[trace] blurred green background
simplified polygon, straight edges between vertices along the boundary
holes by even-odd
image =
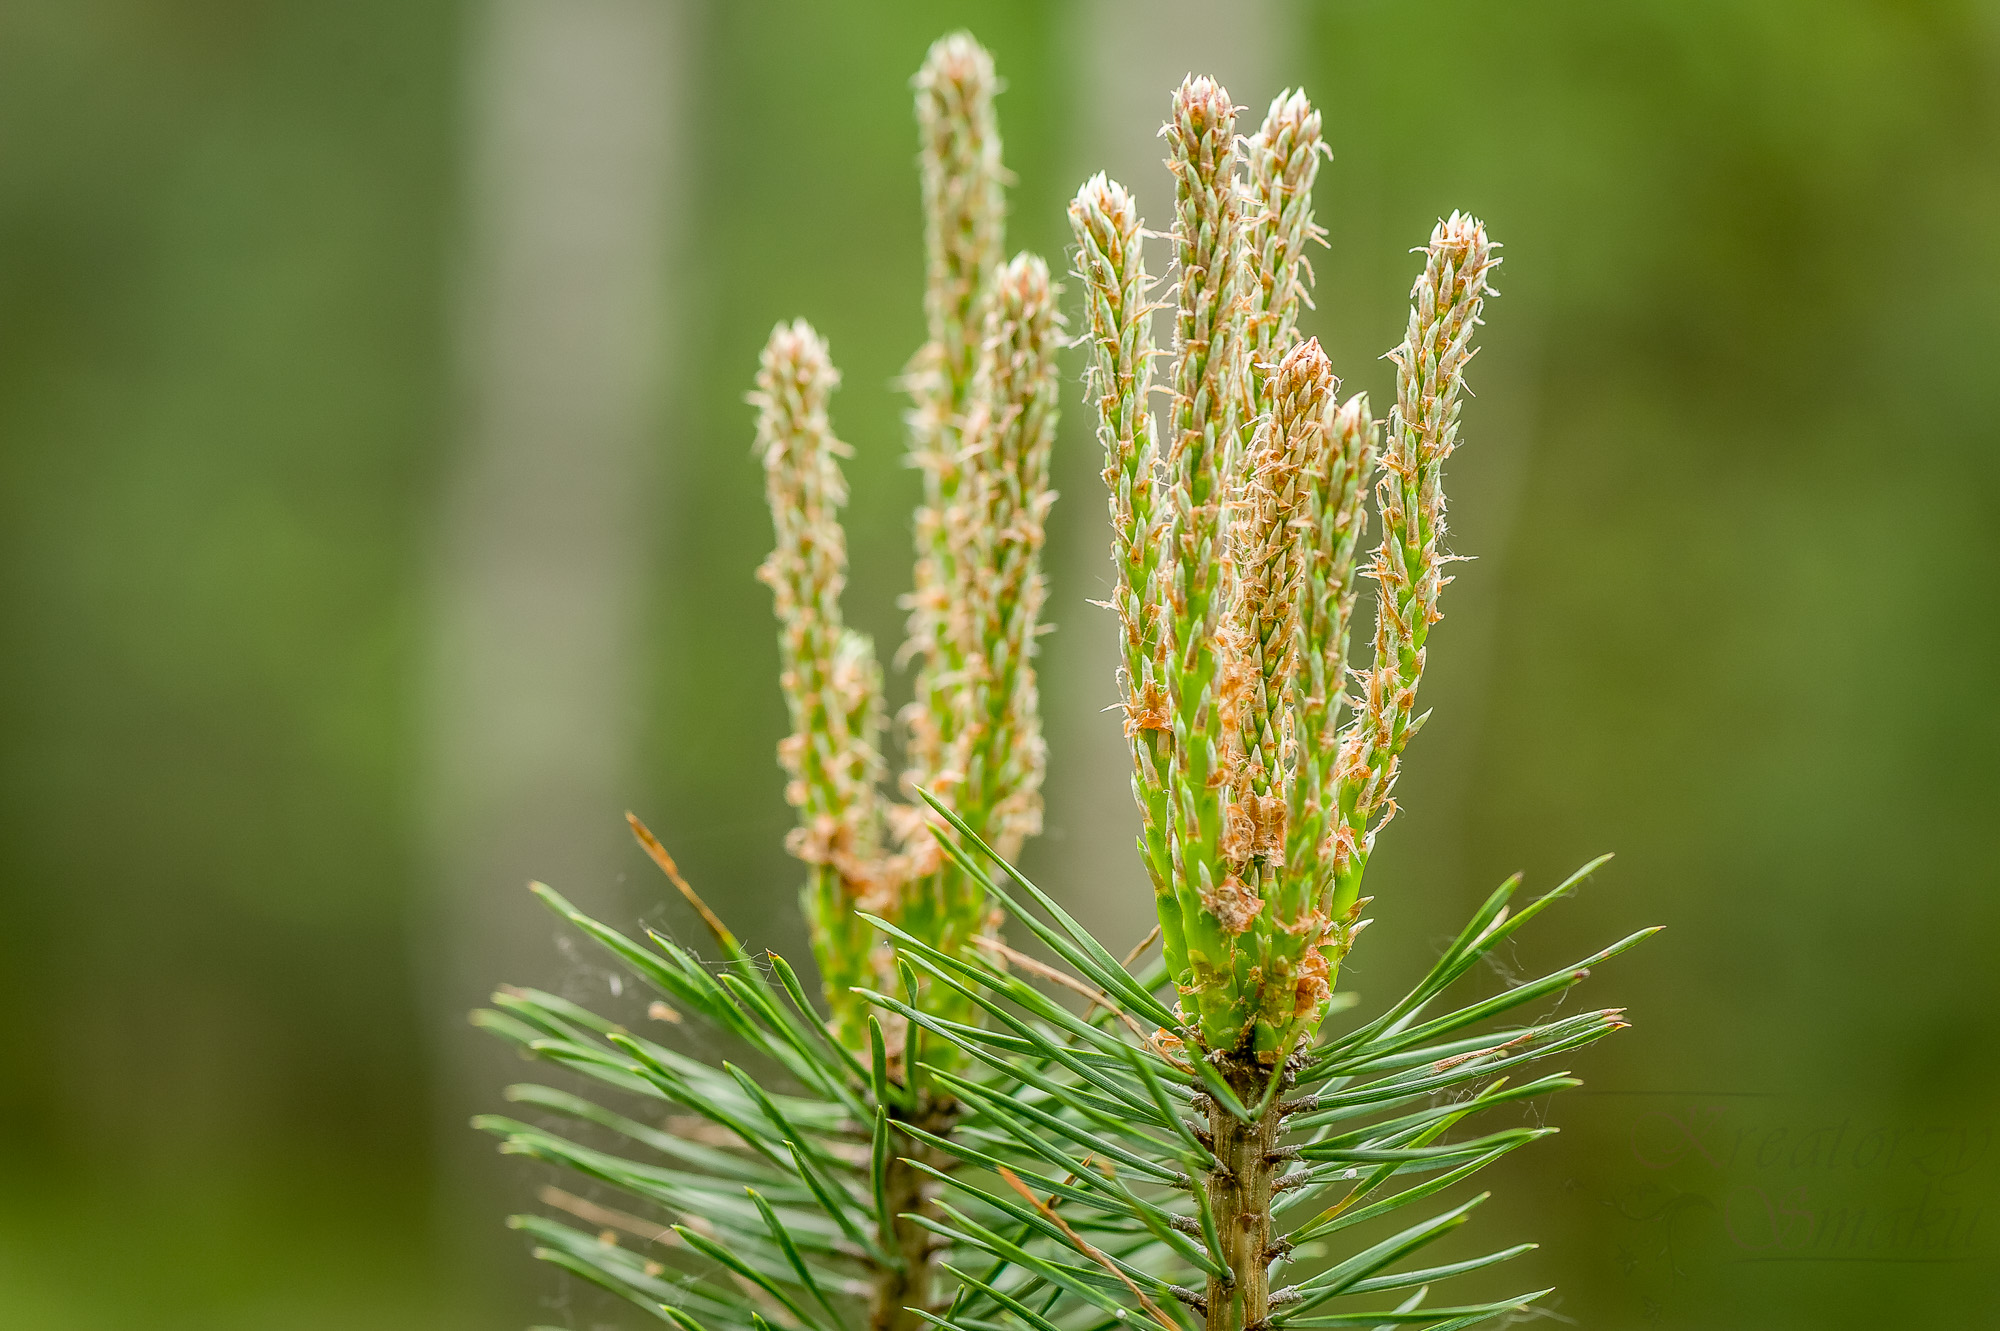
[[[1582,1001],[1629,1003],[1637,1028],[1577,1060],[1590,1085],[1552,1110],[1566,1135],[1512,1159],[1477,1230],[1546,1244],[1507,1284],[1560,1284],[1552,1312],[1582,1327],[1797,1328],[1988,1325],[2000,1300],[2000,979],[1994,837],[2000,822],[2000,11],[1988,3],[1741,0],[1363,2],[1281,10],[1247,104],[1300,82],[1327,113],[1318,333],[1352,385],[1386,398],[1416,246],[1443,210],[1477,210],[1508,248],[1452,492],[1459,569],[1425,687],[1437,714],[1410,756],[1351,981],[1371,998],[1408,979],[1490,886],[1514,868],[1545,884],[1601,849],[1620,854],[1597,888],[1537,926],[1508,965],[1547,970],[1647,921],[1670,929],[1596,978]],[[498,1097],[460,1017],[481,995],[459,972],[602,993],[605,972],[536,918],[508,958],[441,960],[549,864],[509,863],[455,897],[431,815],[440,541],[466,427],[470,70],[489,7],[428,0],[19,0],[0,8],[0,1116],[0,1324],[55,1331],[616,1325],[618,1315],[532,1267],[498,1217],[531,1189],[459,1124]],[[1064,4],[678,4],[669,319],[674,361],[647,448],[629,771],[613,803],[574,830],[612,870],[562,889],[613,919],[679,922],[622,838],[621,807],[639,809],[755,942],[797,944],[774,743],[784,726],[766,598],[750,577],[769,540],[741,397],[770,324],[803,313],[827,332],[846,377],[836,420],[854,442],[851,617],[895,643],[915,480],[901,465],[895,374],[921,336],[919,238],[906,81],[933,36],[966,23],[997,53],[1014,193],[1011,243],[1062,253],[1062,202],[1099,157],[1089,112],[1126,42],[1200,52],[1233,24],[1229,5],[1165,38]],[[1070,393],[1052,571],[1050,831],[1028,863],[1096,918],[1139,919],[1097,864],[1131,835],[1115,765],[1104,799],[1104,653],[1102,504],[1077,392]]]

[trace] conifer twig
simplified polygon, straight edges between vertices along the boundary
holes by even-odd
[[[1219,1047],[1232,1044],[1242,1017],[1230,1000],[1231,940],[1228,923],[1252,908],[1240,898],[1225,901],[1221,851],[1225,802],[1220,787],[1231,716],[1243,683],[1220,637],[1234,581],[1226,559],[1227,509],[1238,449],[1244,368],[1241,197],[1236,171],[1235,109],[1225,88],[1207,77],[1191,77],[1177,91],[1164,133],[1176,187],[1173,239],[1177,284],[1166,480],[1167,565],[1160,576],[1164,673],[1173,722],[1172,812],[1173,880],[1179,927],[1163,935],[1172,969],[1189,978],[1181,997],[1206,1037]]]
[[[1085,393],[1096,409],[1112,527],[1112,552],[1116,574],[1112,605],[1118,616],[1122,651],[1121,698],[1134,764],[1134,789],[1142,814],[1142,849],[1156,895],[1171,893],[1168,790],[1172,719],[1159,656],[1161,618],[1156,612],[1163,518],[1156,503],[1158,457],[1155,422],[1149,401],[1154,343],[1140,218],[1133,198],[1124,187],[1099,172],[1084,184],[1068,209],[1088,316],[1091,353]]]
[[[1414,285],[1407,337],[1390,355],[1397,368],[1397,402],[1389,422],[1376,491],[1383,532],[1367,574],[1377,583],[1373,660],[1364,677],[1359,712],[1344,733],[1335,777],[1338,812],[1331,857],[1334,919],[1342,923],[1355,906],[1361,877],[1381,823],[1394,814],[1393,790],[1400,753],[1423,719],[1414,712],[1429,627],[1440,619],[1439,596],[1445,581],[1443,464],[1456,446],[1463,378],[1492,270],[1500,260],[1478,219],[1455,212],[1435,227],[1426,250],[1425,268]]]
[[[1321,160],[1331,154],[1321,138],[1321,117],[1300,91],[1285,90],[1274,99],[1258,132],[1244,146],[1247,191],[1246,244],[1250,274],[1245,330],[1249,342],[1248,411],[1253,420],[1271,410],[1270,378],[1297,341],[1296,322],[1301,305],[1311,305],[1307,284],[1312,270],[1303,250],[1309,241],[1323,240],[1324,232],[1314,221],[1313,190]]]
[[[1532,1244],[1412,1269],[1417,1252],[1457,1228],[1482,1200],[1441,1194],[1552,1127],[1520,1125],[1464,1137],[1460,1120],[1576,1084],[1566,1073],[1510,1082],[1515,1066],[1581,1047],[1625,1025],[1620,1008],[1520,1020],[1653,931],[1468,1002],[1438,1000],[1593,867],[1510,913],[1518,876],[1492,894],[1414,988],[1326,1038],[1336,968],[1362,926],[1360,880],[1393,798],[1447,564],[1443,478],[1495,251],[1478,221],[1455,213],[1433,232],[1402,345],[1386,444],[1361,395],[1346,399],[1320,341],[1303,337],[1321,120],[1301,93],[1280,93],[1255,136],[1239,141],[1229,95],[1210,78],[1186,79],[1163,132],[1175,183],[1169,415],[1154,421],[1145,233],[1130,193],[1098,174],[1069,206],[1092,352],[1088,383],[1110,497],[1125,727],[1159,925],[1121,960],[1010,862],[1040,825],[1044,755],[1034,654],[1047,595],[1041,565],[1056,414],[1057,289],[1039,258],[1001,259],[1001,176],[991,58],[963,33],[934,44],[916,81],[926,206],[926,342],[911,366],[911,444],[924,484],[908,651],[918,665],[905,778],[923,811],[881,795],[882,686],[871,644],[843,624],[845,486],[827,404],[838,379],[824,342],[802,321],[772,331],[751,397],[776,542],[759,575],[773,590],[791,732],[780,747],[829,1019],[777,953],[752,960],[637,817],[632,831],[723,947],[723,966],[661,933],[630,939],[537,883],[535,895],[657,994],[637,1029],[540,990],[503,987],[474,1021],[534,1057],[638,1104],[628,1111],[537,1083],[506,1090],[535,1120],[481,1115],[506,1152],[571,1170],[631,1201],[630,1211],[550,1187],[540,1214],[513,1217],[545,1259],[691,1331],[986,1331],[1112,1324],[1235,1331],[1428,1321],[1459,1328],[1517,1312],[1541,1293],[1414,1312],[1430,1284],[1512,1259]],[[1371,479],[1380,517],[1372,662],[1350,672],[1348,638]],[[1447,1208],[1330,1254],[1321,1241],[1434,1199]],[[1003,907],[1047,948],[1032,956],[997,937]],[[684,1046],[686,1036],[722,1038],[738,1052],[724,1063]],[[1421,1285],[1394,1309],[1344,1301]],[[1160,964],[1133,968],[1157,936]]]
[[[1252,1047],[1263,1056],[1286,1047],[1301,1015],[1315,1016],[1325,993],[1324,968],[1316,949],[1324,926],[1314,917],[1309,864],[1286,862],[1291,773],[1295,757],[1295,681],[1300,669],[1300,602],[1306,571],[1314,479],[1331,447],[1337,379],[1316,338],[1293,349],[1270,379],[1271,406],[1252,451],[1231,541],[1239,588],[1229,629],[1232,650],[1244,665],[1222,854],[1228,872],[1223,900],[1248,906],[1252,918],[1226,922],[1234,931],[1254,933],[1249,946],[1237,945],[1235,963],[1240,992],[1253,1009]]]
[[[878,943],[855,909],[893,914],[893,887],[882,874],[876,782],[882,766],[877,747],[883,712],[880,675],[869,640],[844,627],[839,601],[845,578],[845,543],[837,512],[847,497],[837,458],[848,450],[834,435],[826,409],[838,378],[823,340],[802,320],[775,328],[764,350],[752,402],[758,409],[757,437],[777,543],[758,575],[772,589],[781,630],[782,683],[793,731],[780,745],[780,761],[790,776],[785,796],[799,811],[799,824],[787,838],[787,849],[810,866],[806,903],[815,952],[835,1024],[846,1041],[860,1040],[866,1011],[850,990],[873,981]]]
[[[962,640],[945,629],[960,575],[951,545],[949,512],[959,500],[964,458],[960,440],[969,414],[993,277],[1004,256],[1004,210],[1001,141],[992,101],[999,85],[990,55],[967,34],[957,32],[934,43],[915,79],[926,256],[925,308],[927,339],[912,360],[905,382],[910,397],[911,460],[923,476],[923,500],[915,516],[917,556],[907,641],[899,659],[915,657],[919,666],[914,700],[904,711],[912,782],[936,790],[947,763],[950,692],[963,669]]]
[[[1040,567],[1057,399],[1054,356],[1060,323],[1047,267],[1029,254],[1002,263],[1004,170],[993,100],[999,86],[989,54],[961,32],[935,42],[915,80],[925,223],[927,338],[909,372],[911,459],[923,475],[924,497],[915,518],[917,556],[904,656],[917,662],[914,698],[901,714],[906,742],[902,785],[909,802],[889,810],[899,843],[903,926],[928,944],[954,954],[991,924],[991,907],[980,888],[944,859],[915,790],[930,790],[1010,855],[1040,828],[1044,751],[1033,657],[1046,591]],[[954,995],[937,995],[952,1019],[977,1019]]]
[[[1312,900],[1324,901],[1331,882],[1331,847],[1324,842],[1337,806],[1334,777],[1343,711],[1358,549],[1367,524],[1367,484],[1379,450],[1380,430],[1370,415],[1366,394],[1356,394],[1340,405],[1332,424],[1330,445],[1313,471],[1304,587],[1301,596],[1301,634],[1297,697],[1297,754],[1287,855],[1288,863],[1313,865]]]
[[[961,501],[948,516],[948,539],[965,579],[947,625],[959,641],[966,677],[955,693],[955,769],[962,783],[959,810],[1007,858],[1015,856],[1025,838],[1041,830],[1040,787],[1046,765],[1033,657],[1047,591],[1040,564],[1047,512],[1056,498],[1048,483],[1058,397],[1055,357],[1060,321],[1047,266],[1039,257],[1023,253],[997,274],[964,440],[966,480]]]
[[[1046,590],[1040,564],[1046,515],[1055,497],[1047,482],[1059,400],[1055,363],[1060,328],[1055,287],[1041,258],[1023,254],[1003,265],[986,300],[986,322],[954,470],[957,496],[939,517],[942,555],[931,568],[950,570],[929,613],[920,608],[924,649],[916,699],[906,710],[910,741],[905,790],[929,789],[1009,858],[1039,829],[1045,753],[1033,660]],[[930,945],[955,955],[994,923],[993,906],[980,886],[946,859],[935,841],[930,817],[912,802],[894,813],[905,845],[904,927]],[[936,995],[939,1013],[955,1020],[976,1020],[977,1011],[949,991]]]

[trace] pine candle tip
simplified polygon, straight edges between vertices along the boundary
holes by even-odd
[[[1486,271],[1501,261],[1493,252],[1499,247],[1490,241],[1483,221],[1472,215],[1455,211],[1449,217],[1438,222],[1433,231],[1427,248],[1433,258],[1452,264],[1466,282],[1476,283],[1482,280]]]
[[[1304,128],[1309,124],[1316,136],[1320,119],[1302,89],[1284,89],[1274,98],[1268,109],[1266,119],[1267,125],[1276,126],[1287,125]]]
[[[1340,404],[1335,413],[1333,425],[1336,432],[1343,437],[1352,436],[1368,428],[1371,421],[1367,393],[1363,391],[1356,393]]]
[[[1122,225],[1129,221],[1136,225],[1136,207],[1130,192],[1121,184],[1100,171],[1088,179],[1079,189],[1071,207],[1072,215],[1081,214],[1086,216],[1103,215]]]
[[[992,55],[968,32],[961,30],[939,39],[930,46],[923,64],[912,82],[918,89],[958,101],[968,102],[996,92],[998,82]]]
[[[1233,127],[1236,109],[1225,87],[1209,75],[1188,75],[1174,95],[1174,119],[1195,134],[1203,134],[1218,128],[1227,130]]]
[[[1299,164],[1289,168],[1287,174],[1303,172],[1304,178],[1300,183],[1309,195],[1315,166],[1305,165],[1332,154],[1322,138],[1321,117],[1302,90],[1286,90],[1278,95],[1270,104],[1258,137],[1267,151],[1276,151],[1283,159],[1302,152]]]
[[[788,324],[780,321],[773,329],[760,358],[759,386],[767,392],[783,384],[831,390],[838,383],[838,373],[833,365],[827,343],[805,319],[797,319]],[[770,384],[763,383],[766,377],[774,381]]]
[[[1051,283],[1048,265],[1039,255],[1023,252],[1012,259],[1001,269],[996,280],[996,293],[1002,309],[1010,313],[1048,303],[1051,298]]]
[[[1309,338],[1291,351],[1279,365],[1276,390],[1281,394],[1296,392],[1310,385],[1323,385],[1328,392],[1336,382],[1330,361],[1316,338]]]

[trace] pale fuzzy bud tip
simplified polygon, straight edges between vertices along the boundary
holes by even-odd
[[[1227,135],[1233,131],[1236,109],[1225,87],[1211,77],[1189,75],[1175,92],[1173,104],[1173,119],[1176,126],[1197,137],[1217,132]]]
[[[1052,294],[1049,269],[1045,261],[1038,255],[1023,253],[1017,255],[1004,266],[996,277],[995,296],[1003,317],[1014,317],[1021,311],[1034,311],[1050,303]]]
[[[1126,187],[1099,171],[1081,186],[1071,206],[1072,215],[1088,222],[1095,228],[1107,226],[1120,233],[1129,233],[1138,230],[1139,220],[1135,201]]]
[[[838,385],[839,375],[832,362],[827,343],[805,319],[798,319],[789,324],[780,323],[773,328],[761,357],[760,387],[768,391],[778,387],[791,387],[811,397],[824,397]],[[768,376],[773,382],[767,387],[761,381]]]
[[[932,44],[920,69],[912,81],[916,88],[949,101],[965,104],[992,96],[997,89],[998,80],[991,54],[968,32],[960,31],[941,38]]]
[[[1288,89],[1280,92],[1270,105],[1264,124],[1264,137],[1274,140],[1287,130],[1297,137],[1309,137],[1316,141],[1319,135],[1320,117],[1302,90]]]
[[[1370,414],[1366,392],[1357,393],[1339,405],[1332,425],[1336,433],[1343,439],[1357,436],[1370,428],[1372,420]]]
[[[1434,227],[1427,249],[1433,264],[1450,266],[1456,275],[1460,292],[1444,293],[1448,298],[1466,292],[1496,294],[1484,289],[1491,269],[1502,261],[1494,252],[1499,247],[1490,241],[1483,223],[1474,216],[1455,211]]]
[[[1316,338],[1310,338],[1292,350],[1279,366],[1275,382],[1276,394],[1283,400],[1301,394],[1330,395],[1338,385],[1330,361]]]

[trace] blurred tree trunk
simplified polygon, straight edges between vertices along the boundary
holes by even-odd
[[[434,888],[421,934],[441,1080],[438,1097],[448,1176],[439,1223],[484,1290],[519,1291],[530,1268],[500,1219],[529,1201],[524,1175],[492,1165],[492,1147],[464,1127],[469,1113],[498,1106],[501,1086],[521,1073],[514,1059],[464,1026],[463,1014],[500,982],[548,982],[568,968],[554,948],[552,922],[523,888],[531,876],[557,884],[583,902],[602,902],[626,862],[625,809],[639,724],[641,613],[657,503],[672,253],[680,198],[676,104],[688,60],[683,8],[669,0],[498,0],[479,9],[471,26],[464,127],[467,168],[461,334],[462,434],[447,493],[436,572],[427,787]],[[512,1279],[490,1280],[496,1260]]]

